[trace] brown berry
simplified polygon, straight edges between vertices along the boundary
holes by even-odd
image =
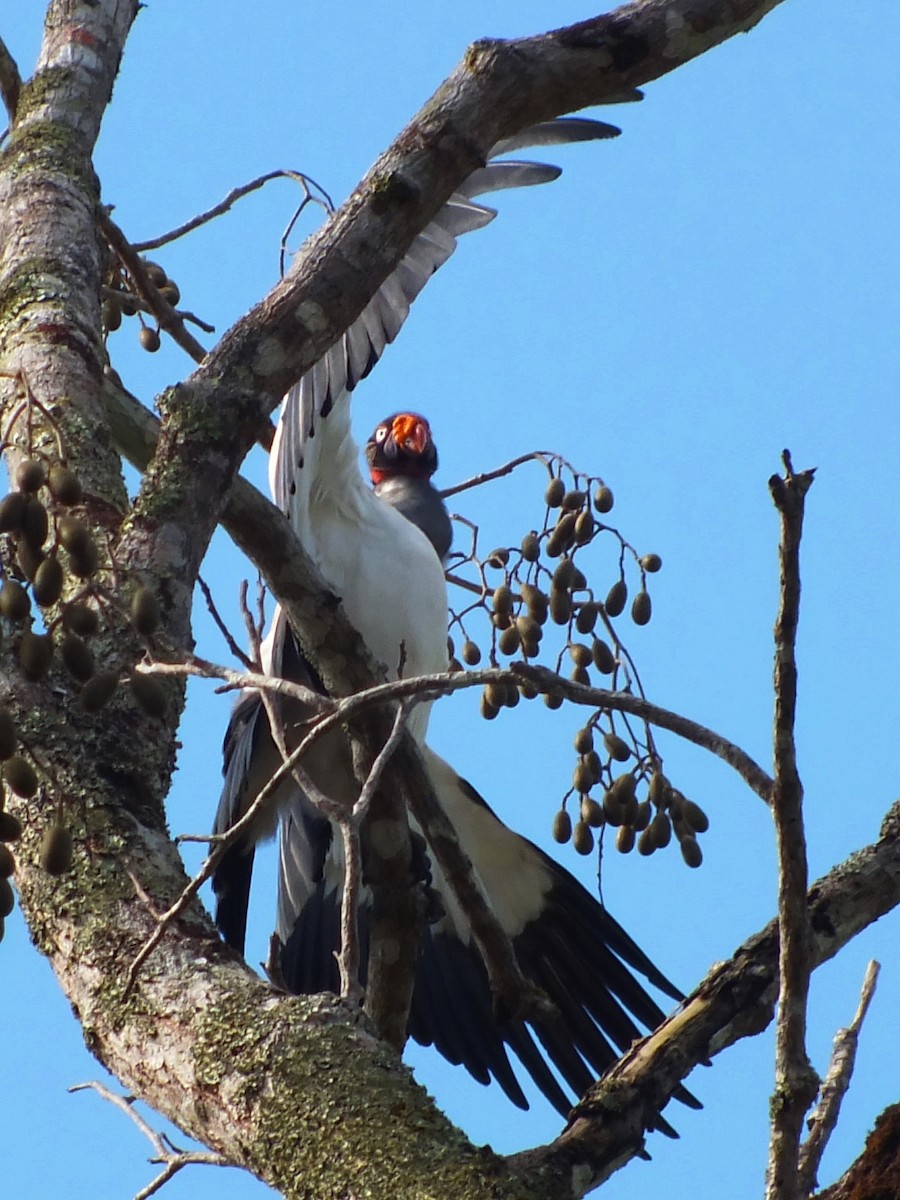
[[[16,865],[14,855],[4,843],[0,843],[0,878],[6,879],[14,873]]]
[[[637,840],[637,844],[638,852],[643,856],[649,857],[658,848],[654,841],[651,828],[649,826],[641,832]]]
[[[540,544],[537,532],[532,530],[522,539],[520,550],[523,559],[528,562],[533,562],[537,561],[540,555]]]
[[[35,547],[23,539],[20,539],[16,550],[16,562],[23,576],[29,581],[33,581],[45,557],[43,550]]]
[[[591,853],[594,847],[594,837],[591,828],[583,821],[579,820],[574,827],[573,836],[573,846],[577,853],[585,856]]]
[[[95,545],[92,540],[86,550],[80,553],[70,552],[69,559],[69,568],[72,574],[80,579],[87,579],[96,572],[99,564],[99,556]]]
[[[0,589],[0,614],[12,621],[20,621],[25,619],[30,611],[30,600],[26,590],[19,582],[7,578]]]
[[[649,553],[639,558],[640,565],[647,573],[656,573],[662,568],[662,559],[657,553]]]
[[[614,733],[611,732],[604,735],[604,744],[612,759],[618,762],[623,762],[628,760],[631,755],[631,748],[623,739]]]
[[[0,920],[4,919],[12,912],[14,905],[14,893],[8,879],[4,878],[0,878]]]
[[[79,708],[85,713],[95,713],[105,706],[115,692],[119,682],[119,673],[114,671],[108,671],[95,675],[85,683],[79,694],[78,700]]]
[[[568,512],[562,515],[547,539],[545,549],[549,557],[557,557],[568,549],[574,541],[574,532],[576,517],[574,513]]]
[[[581,643],[570,643],[568,648],[571,659],[576,666],[584,668],[590,665],[592,661],[592,655],[589,647]]]
[[[164,719],[167,714],[167,705],[166,694],[160,682],[151,676],[142,672],[134,671],[129,678],[129,685],[133,698],[148,716],[158,719]]]
[[[514,622],[507,629],[503,630],[498,639],[498,647],[501,653],[506,656],[510,656],[516,653],[520,645],[520,637],[518,629]]]
[[[575,540],[578,545],[584,545],[591,541],[594,530],[594,519],[589,509],[585,509],[578,515],[575,526]]]
[[[21,535],[30,546],[36,550],[41,548],[46,540],[49,529],[49,522],[47,510],[38,498],[32,495],[28,497],[20,523]]]
[[[58,529],[60,542],[69,553],[79,555],[86,554],[92,546],[93,542],[90,531],[83,522],[74,517],[65,517],[59,523]]]
[[[461,652],[462,661],[469,666],[476,666],[481,660],[481,651],[477,644],[473,641],[468,639],[462,643]]]
[[[652,608],[650,595],[646,591],[642,590],[635,595],[632,605],[631,613],[633,622],[640,626],[646,625],[651,619]]]
[[[608,513],[613,508],[614,502],[614,498],[612,490],[608,487],[604,485],[600,485],[594,492],[593,501],[595,509],[602,514]]]
[[[580,604],[576,617],[576,628],[579,633],[583,634],[587,634],[591,633],[596,623],[598,612],[598,606],[592,601],[587,601]]]
[[[0,760],[7,760],[17,751],[18,737],[15,721],[9,709],[4,705],[0,705]]]
[[[63,825],[55,823],[46,830],[43,838],[40,853],[40,865],[45,872],[52,876],[60,876],[67,873],[71,870],[73,862],[73,840],[71,832]]]
[[[574,748],[579,755],[588,754],[593,748],[593,735],[592,730],[589,726],[585,726],[577,731],[574,740]]]
[[[659,810],[647,826],[647,832],[655,849],[664,849],[669,843],[671,839],[671,824],[668,817],[664,811]]]
[[[552,836],[557,843],[564,844],[570,840],[572,833],[572,824],[571,819],[568,813],[565,809],[561,809],[555,814],[552,826]]]
[[[573,785],[576,791],[582,794],[587,794],[590,790],[594,783],[593,776],[589,766],[583,761],[579,761],[576,765],[573,774]]]
[[[601,639],[595,638],[592,643],[592,656],[594,665],[601,674],[611,674],[615,671],[616,661],[612,651],[606,642]]]
[[[83,603],[73,603],[66,606],[63,615],[63,625],[66,630],[84,637],[91,636],[96,633],[99,627],[99,616],[96,610]]]
[[[662,772],[657,770],[651,777],[648,789],[648,800],[659,809],[665,804],[668,787],[668,782]]]
[[[683,860],[688,867],[693,868],[698,868],[702,863],[703,857],[701,848],[693,835],[686,835],[681,839],[679,844]]]
[[[521,594],[531,616],[538,625],[543,625],[546,621],[548,613],[548,596],[538,588],[528,584],[521,584]]]
[[[138,587],[133,596],[130,608],[130,616],[132,628],[141,636],[150,636],[156,631],[160,622],[160,608],[156,595],[148,587]]]
[[[548,508],[557,508],[561,505],[565,492],[565,486],[561,478],[556,477],[551,480],[546,489],[544,499]]]
[[[15,481],[17,486],[22,492],[33,493],[37,492],[44,483],[46,478],[43,464],[38,459],[28,458],[21,461],[16,471]]]
[[[0,811],[0,842],[6,843],[18,841],[21,838],[23,830],[22,825],[18,818],[9,813],[4,811]]]
[[[567,511],[578,511],[582,509],[586,499],[586,494],[582,491],[574,489],[564,494],[561,504],[562,508]]]
[[[569,590],[572,586],[575,576],[576,566],[570,558],[563,556],[560,560],[553,573],[551,584],[551,588],[565,590]]]
[[[35,682],[44,677],[49,669],[53,654],[54,644],[50,634],[35,634],[30,629],[23,633],[19,646],[18,658],[23,673],[30,681]]]
[[[550,597],[550,615],[555,624],[567,625],[571,617],[572,609],[570,596],[568,592],[560,590],[553,590]]]
[[[120,328],[122,321],[122,309],[116,301],[110,298],[106,298],[101,307],[101,319],[103,327],[110,333]]]
[[[64,664],[69,672],[77,681],[84,683],[92,677],[95,669],[93,655],[86,642],[80,637],[73,633],[68,633],[64,636],[61,646],[61,656]]]
[[[494,612],[501,615],[507,615],[512,611],[513,599],[511,589],[505,584],[496,588],[493,594],[492,601],[492,607]]]
[[[639,832],[644,830],[649,825],[653,812],[649,801],[645,799],[638,804],[638,815],[633,827]]]
[[[604,818],[602,806],[595,800],[592,797],[584,795],[581,800],[580,811],[581,820],[588,824],[591,828],[599,828],[603,826],[604,822]]]
[[[621,578],[612,585],[607,595],[605,603],[605,607],[607,614],[611,617],[616,617],[620,615],[624,609],[627,598],[627,586],[624,580]]]
[[[32,765],[23,757],[15,754],[4,762],[2,772],[4,782],[14,794],[23,799],[30,799],[35,795],[38,789],[38,777]]]
[[[59,561],[54,555],[43,560],[38,567],[33,578],[32,592],[34,599],[39,606],[46,607],[55,604],[61,596],[64,579],[63,569]]]
[[[51,494],[58,503],[67,506],[79,504],[83,495],[82,486],[75,472],[66,466],[58,463],[51,466],[48,476],[48,486]]]
[[[160,335],[157,330],[147,326],[143,326],[139,333],[139,342],[143,349],[148,352],[153,353],[159,350],[161,343]]]
[[[689,799],[685,798],[682,805],[682,816],[687,825],[696,833],[705,833],[709,828],[709,819],[707,815],[699,805]]]
[[[633,827],[624,825],[619,827],[616,837],[616,847],[619,852],[624,854],[632,851],[635,844],[635,831]]]
[[[168,278],[164,268],[154,261],[144,259],[142,264],[147,275],[151,282],[158,288],[165,286]]]
[[[0,532],[13,532],[19,529],[27,502],[27,497],[24,493],[16,491],[8,494],[0,502]]]

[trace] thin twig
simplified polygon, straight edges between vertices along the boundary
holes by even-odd
[[[559,675],[548,668],[516,662],[508,668],[489,668],[447,674],[438,673],[385,683],[336,701],[327,698],[300,685],[277,677],[239,673],[194,657],[183,663],[141,663],[136,669],[149,674],[186,675],[223,679],[230,687],[267,689],[307,703],[315,703],[321,713],[328,713],[320,726],[323,732],[372,706],[409,697],[424,702],[468,688],[481,687],[488,683],[532,683],[542,692],[555,691],[574,704],[628,713],[670,732],[714,754],[734,769],[753,791],[769,805],[774,781],[749,755],[733,742],[705,726],[630,693],[586,686]]]
[[[336,712],[337,702],[311,689],[305,685],[255,670],[240,672],[211,662],[198,656],[192,655],[179,662],[144,661],[137,664],[135,668],[139,673],[179,677],[192,676],[223,681],[228,687],[220,690],[254,689],[263,692],[276,693],[310,706],[319,714]]]
[[[557,454],[547,451],[534,451],[522,455],[493,470],[479,474],[450,487],[440,491],[441,498],[445,499],[469,489],[508,475],[518,467],[532,461],[538,461],[547,466],[548,462],[556,460],[563,462]]]
[[[801,1197],[811,1196],[817,1187],[817,1177],[821,1159],[830,1137],[837,1123],[843,1099],[849,1088],[855,1063],[860,1031],[876,988],[880,964],[873,960],[868,964],[856,1013],[849,1026],[839,1030],[835,1038],[829,1067],[821,1085],[818,1104],[808,1121],[809,1134],[800,1151],[799,1174]]]
[[[361,790],[360,795],[353,807],[352,816],[357,820],[363,819],[379,784],[387,762],[395,751],[401,739],[406,726],[411,708],[410,700],[405,700],[398,705],[390,735],[373,763]]]
[[[197,582],[203,594],[210,615],[225,640],[232,655],[240,661],[249,670],[258,670],[260,666],[258,656],[255,661],[245,653],[231,633],[221,616],[215,603],[210,589],[202,577],[198,575]]]
[[[147,306],[163,330],[196,362],[203,362],[206,356],[206,350],[187,330],[181,316],[162,294],[150,278],[139,254],[102,206],[98,206],[98,222],[109,245],[125,266],[131,278],[137,293]]]
[[[308,188],[310,184],[320,191],[328,204],[334,207],[326,191],[312,179],[301,172],[284,169],[276,169],[232,190],[219,204],[170,231],[157,237],[133,244],[133,248],[141,253],[158,248],[182,237],[228,211],[236,201],[260,188],[269,181],[280,178],[288,178],[301,182]]]
[[[164,1164],[164,1170],[149,1184],[136,1193],[134,1200],[145,1200],[156,1193],[180,1170],[189,1165],[207,1165],[223,1167],[235,1165],[221,1155],[207,1151],[203,1152],[183,1151],[174,1145],[167,1136],[153,1129],[141,1116],[134,1107],[135,1097],[131,1095],[124,1096],[115,1094],[97,1081],[92,1081],[70,1086],[68,1092],[73,1093],[84,1090],[93,1090],[105,1100],[127,1115],[135,1124],[139,1130],[151,1143],[156,1155],[147,1160],[154,1164]]]
[[[403,701],[397,708],[389,737],[373,762],[352,810],[338,821],[344,856],[344,884],[341,908],[341,946],[338,958],[342,997],[358,1002],[363,994],[360,979],[360,960],[358,914],[362,881],[361,825],[377,789],[387,763],[399,744],[403,735],[411,706],[409,701]]]
[[[799,1152],[803,1121],[819,1083],[808,1057],[806,1046],[807,1005],[811,968],[809,912],[807,902],[808,870],[802,811],[803,790],[797,766],[794,730],[797,694],[796,638],[801,590],[799,558],[805,496],[813,482],[813,470],[795,475],[788,450],[783,453],[785,477],[771,476],[769,489],[782,523],[779,549],[780,601],[774,629],[775,647],[774,786],[771,799],[779,856],[779,1001],[776,1033],[775,1090],[771,1105],[772,1120],[766,1182],[766,1200],[799,1200]]]

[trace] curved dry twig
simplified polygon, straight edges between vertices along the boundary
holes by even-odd
[[[142,1117],[134,1107],[136,1097],[132,1095],[117,1095],[96,1080],[70,1086],[67,1091],[73,1093],[85,1090],[93,1090],[105,1100],[126,1114],[154,1147],[155,1157],[148,1160],[154,1164],[165,1164],[163,1170],[148,1185],[137,1192],[133,1200],[146,1200],[160,1190],[166,1182],[187,1165],[233,1166],[230,1162],[221,1155],[209,1151],[197,1152],[180,1150],[172,1144],[168,1136],[153,1129]]]
[[[287,169],[274,169],[245,184],[232,189],[221,202],[162,235],[132,244],[133,249],[139,253],[160,248],[190,233],[205,224],[229,211],[237,201],[257,190],[272,180],[286,178],[301,182],[308,190],[311,186],[320,192],[330,210],[334,207],[329,195],[318,183],[305,173]]]

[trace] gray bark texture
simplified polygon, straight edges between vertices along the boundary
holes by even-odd
[[[339,210],[310,241],[298,266],[221,339],[192,375],[157,399],[160,423],[105,377],[99,300],[105,254],[92,150],[138,4],[130,0],[52,0],[37,73],[21,82],[3,50],[0,79],[12,124],[0,158],[0,366],[5,429],[28,389],[34,398],[31,447],[52,455],[57,431],[85,489],[85,511],[101,552],[101,579],[115,580],[124,604],[106,607],[103,632],[93,644],[99,670],[122,671],[143,651],[127,620],[127,595],[140,583],[158,596],[169,646],[190,647],[192,588],[213,530],[223,520],[288,608],[315,666],[335,694],[349,694],[379,681],[371,662],[282,517],[235,474],[280,396],[356,316],[420,230],[492,143],[530,124],[601,101],[657,77],[760,20],[778,0],[644,0],[562,30],[512,43],[478,42]],[[37,946],[49,959],[94,1052],[125,1086],[201,1141],[290,1197],[538,1198],[582,1196],[639,1151],[646,1120],[695,1064],[770,1021],[777,976],[774,930],[767,929],[709,977],[676,1017],[634,1049],[583,1104],[556,1143],[508,1160],[473,1146],[443,1117],[365,1017],[331,997],[287,998],[261,981],[223,944],[199,903],[174,922],[129,989],[129,964],[188,880],[164,819],[183,693],[176,681],[163,684],[165,718],[147,715],[122,687],[99,716],[82,711],[57,655],[48,675],[33,682],[15,667],[5,671],[2,693],[43,782],[33,799],[8,798],[6,807],[23,821],[15,887]],[[812,889],[813,958],[819,963],[900,899],[900,845],[895,814],[880,839]],[[53,880],[38,866],[41,837],[62,802],[75,840],[74,869]],[[120,452],[145,468],[140,494],[130,506],[122,482]],[[380,746],[390,719],[378,712],[356,731],[361,741]],[[408,749],[390,767],[415,788],[421,769]],[[13,469],[26,451],[23,421],[17,422],[8,454]]]

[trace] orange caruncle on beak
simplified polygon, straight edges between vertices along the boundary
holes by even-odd
[[[396,416],[393,421],[391,431],[393,439],[396,445],[417,455],[421,455],[426,448],[428,440],[428,427],[426,422],[420,417],[414,414],[403,413]]]

